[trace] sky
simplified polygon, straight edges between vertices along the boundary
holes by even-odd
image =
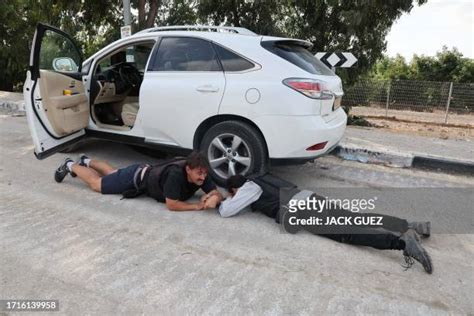
[[[428,2],[421,6],[415,5],[409,14],[402,15],[394,24],[387,37],[387,55],[394,57],[397,53],[405,57],[409,62],[414,54],[429,56],[434,56],[445,44],[449,48],[456,47],[465,57],[474,58],[474,0],[428,0]]]

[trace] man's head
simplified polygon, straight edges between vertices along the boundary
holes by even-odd
[[[232,195],[234,195],[237,191],[238,189],[244,185],[247,180],[245,176],[241,175],[236,175],[229,177],[226,181],[226,188],[228,192]]]
[[[189,182],[193,183],[199,186],[202,186],[208,174],[209,167],[209,163],[205,155],[199,152],[193,151],[186,159],[185,169],[187,174],[187,178]]]

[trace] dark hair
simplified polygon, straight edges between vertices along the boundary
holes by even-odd
[[[202,153],[195,151],[191,152],[187,157],[186,160],[186,166],[187,166],[192,169],[198,168],[202,168],[207,170],[210,169],[209,163],[207,157]]]
[[[228,192],[232,193],[232,189],[235,188],[239,188],[244,185],[247,180],[245,176],[241,175],[236,175],[229,177],[226,181],[226,188]]]

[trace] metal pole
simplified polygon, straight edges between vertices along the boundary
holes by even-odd
[[[446,107],[445,124],[447,123],[448,116],[450,104],[451,99],[452,95],[453,86],[453,82],[451,82],[450,85],[449,93]]]
[[[131,24],[131,20],[130,15],[131,17],[130,8],[130,0],[123,0],[123,6],[124,22],[124,26],[129,25]]]
[[[389,81],[389,83],[387,91],[386,105],[386,109],[385,113],[386,119],[388,116],[388,111],[390,100],[391,85],[391,81]]]

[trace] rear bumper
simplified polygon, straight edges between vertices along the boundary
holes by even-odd
[[[255,120],[255,122],[261,130],[266,140],[270,158],[272,162],[285,162],[296,163],[311,160],[320,156],[326,154],[336,146],[342,138],[347,125],[347,116],[343,109],[341,107],[329,115],[324,117],[320,116],[262,116]],[[305,149],[311,146],[323,142],[327,142],[326,146],[320,150],[308,151]]]

